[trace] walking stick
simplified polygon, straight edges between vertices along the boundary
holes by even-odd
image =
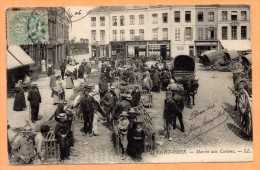
[[[29,122],[31,119],[31,105],[29,105]]]

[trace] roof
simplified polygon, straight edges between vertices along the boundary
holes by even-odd
[[[23,66],[22,65],[21,61],[20,63],[15,57],[14,59],[14,55],[13,57],[8,50],[7,53],[7,69],[14,69],[15,68]]]
[[[27,55],[21,47],[16,45],[12,45],[14,46],[9,46],[8,50],[7,51],[7,69],[11,69],[19,67],[26,65],[34,64],[35,63],[31,58],[31,57]]]
[[[91,12],[105,12],[116,11],[120,11],[133,10],[146,9],[149,7],[147,6],[100,6],[98,7],[97,7],[91,10]]]

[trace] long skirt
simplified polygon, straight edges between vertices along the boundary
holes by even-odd
[[[21,92],[17,92],[15,96],[14,104],[13,109],[15,111],[22,111],[25,107],[26,109],[26,103],[25,99],[24,92],[20,91]]]
[[[62,102],[65,98],[65,93],[63,92],[64,93],[59,93],[56,91],[54,89],[52,95],[53,99],[53,103],[56,104]]]
[[[74,85],[73,80],[71,76],[67,76],[66,81],[66,89],[70,89],[74,88]]]

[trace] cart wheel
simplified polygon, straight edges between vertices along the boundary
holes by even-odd
[[[238,99],[239,97],[238,104],[238,110],[241,118],[241,122],[242,124],[243,130],[247,136],[251,136],[252,134],[252,99],[249,95],[247,91],[244,89],[242,89],[239,94]]]

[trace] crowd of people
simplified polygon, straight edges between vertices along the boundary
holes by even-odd
[[[61,75],[56,76],[53,72],[50,76],[50,87],[52,91],[53,103],[59,105],[54,115],[57,124],[54,131],[57,141],[60,146],[60,161],[62,162],[70,157],[70,148],[74,146],[74,139],[71,127],[74,113],[72,110],[75,109],[82,114],[84,122],[83,128],[81,130],[83,136],[89,136],[98,135],[97,128],[97,112],[99,112],[107,123],[107,127],[112,131],[114,127],[118,130],[123,159],[128,155],[138,161],[142,160],[142,154],[144,151],[144,145],[145,133],[142,127],[144,126],[143,122],[137,119],[137,114],[133,108],[141,105],[141,91],[145,90],[149,93],[153,92],[160,93],[161,91],[168,91],[164,103],[164,110],[163,117],[165,121],[164,127],[165,131],[165,136],[170,140],[172,140],[169,129],[170,125],[176,128],[176,120],[178,117],[181,127],[180,131],[184,132],[184,126],[182,118],[182,111],[184,107],[182,94],[178,93],[184,91],[182,86],[175,83],[172,77],[171,72],[165,61],[160,69],[158,63],[149,67],[141,59],[135,58],[127,65],[122,66],[120,61],[112,60],[108,65],[103,62],[100,69],[101,73],[98,85],[98,91],[93,91],[94,87],[88,84],[88,77],[91,73],[91,65],[84,60],[77,69],[72,72],[66,69],[66,62],[60,66]],[[32,83],[29,90],[28,101],[30,102],[31,114],[31,120],[34,124],[38,120],[39,106],[41,102],[41,97],[36,83]],[[75,88],[73,81],[77,79],[84,79],[86,84],[83,89],[75,99],[73,104],[68,105],[65,99],[65,89]],[[15,100],[14,109],[20,110],[26,107],[25,103],[20,102],[19,109],[16,105],[17,98],[25,98],[22,89],[18,83]],[[20,141],[20,145],[12,148],[12,156],[17,151],[19,147],[25,143],[26,147],[31,147],[30,140],[28,136],[29,130],[24,131],[24,141]],[[43,126],[41,129],[41,136],[34,139],[38,144],[41,139],[50,129]],[[18,159],[25,163],[31,163],[32,158],[28,152],[29,160],[24,161],[23,156]],[[62,81],[66,77],[66,83],[65,88]],[[100,95],[98,100],[93,96]],[[42,157],[43,153],[38,153],[38,156]],[[31,150],[26,148],[26,152]],[[19,149],[19,153],[23,150]],[[35,147],[40,149],[40,146]]]

